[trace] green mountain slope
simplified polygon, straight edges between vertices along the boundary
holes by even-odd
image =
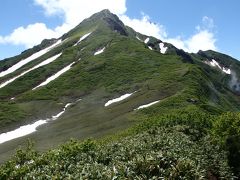
[[[157,177],[173,178],[182,177],[189,179],[196,178],[228,178],[233,177],[232,172],[237,174],[240,166],[231,160],[231,154],[239,158],[238,150],[227,149],[226,144],[229,138],[233,141],[230,147],[238,147],[239,128],[237,128],[238,116],[221,115],[227,111],[238,112],[240,103],[239,94],[239,87],[240,65],[238,61],[226,55],[211,51],[200,51],[196,54],[190,54],[178,49],[172,45],[152,37],[145,36],[124,25],[116,15],[111,14],[108,10],[104,10],[83,21],[75,28],[58,39],[44,40],[41,44],[26,51],[15,57],[0,61],[0,143],[2,133],[11,131],[23,125],[31,124],[40,120],[45,121],[35,132],[0,144],[0,161],[4,162],[13,154],[18,146],[24,144],[28,138],[34,140],[37,151],[46,151],[74,138],[81,140],[91,137],[99,139],[93,146],[91,141],[84,144],[78,143],[67,144],[41,155],[30,150],[26,153],[21,151],[10,161],[0,168],[0,175],[6,179],[10,178],[14,179],[26,176],[31,177],[40,175],[46,178],[79,178],[79,176],[97,179],[118,177],[147,179]],[[233,130],[226,130],[225,139],[220,139],[218,131],[226,121],[217,120],[225,116],[233,121]],[[32,56],[37,57],[12,72],[12,68]],[[128,94],[128,98],[109,105],[105,103]],[[52,77],[65,69],[65,73],[55,79]],[[49,78],[53,78],[48,84],[38,87]],[[130,150],[119,151],[129,143]],[[47,60],[57,55],[60,56],[48,63]],[[41,174],[41,168],[48,169],[46,174]],[[66,168],[58,164],[66,162]],[[189,151],[185,151],[184,146],[189,146]],[[40,52],[46,52],[39,56],[35,54]],[[131,153],[135,154],[131,158],[127,158]],[[158,143],[160,137],[169,137],[161,139]],[[127,168],[128,173],[124,175]],[[117,146],[118,150],[113,150]]]

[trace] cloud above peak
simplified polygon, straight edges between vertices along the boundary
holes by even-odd
[[[195,27],[196,31],[194,34],[189,37],[185,39],[180,36],[179,36],[175,38],[168,38],[164,40],[168,42],[169,42],[176,46],[177,48],[182,49],[188,52],[192,52],[195,53],[199,51],[200,50],[217,50],[216,43],[217,39],[215,38],[214,29],[215,27],[213,19],[206,16],[204,16],[200,25],[198,25]]]
[[[126,25],[133,28],[136,31],[146,35],[156,37],[160,39],[163,39],[167,37],[167,34],[164,26],[159,24],[153,23],[150,21],[150,17],[149,16],[142,13],[142,18],[140,19],[132,19],[125,15],[121,15],[120,18],[124,23]]]
[[[19,27],[16,29],[10,34],[6,36],[2,37],[0,35],[0,43],[5,44],[7,43],[15,45],[23,45],[27,48],[29,48],[37,44],[46,38],[51,38],[56,37],[56,32],[50,29],[48,29],[46,25],[42,23],[34,23],[36,24],[31,24],[26,27]]]
[[[191,52],[198,52],[200,50],[217,50],[217,48],[215,44],[216,40],[213,33],[208,31],[209,30],[202,30],[195,34],[187,40],[185,41],[186,51]]]
[[[45,10],[45,14],[48,15],[62,15],[64,18],[65,23],[73,25],[76,25],[84,19],[90,16],[95,13],[100,11],[104,9],[108,9],[112,12],[118,15],[121,15],[125,13],[127,9],[126,6],[126,0],[95,0],[34,0],[35,4],[40,6]]]
[[[31,0],[35,5],[42,7],[43,11],[46,16],[60,16],[62,19],[62,24],[54,28],[48,28],[46,24],[37,22],[38,23],[31,24],[25,27],[19,27],[7,36],[0,36],[0,43],[3,44],[24,45],[26,49],[40,43],[43,39],[50,38],[55,38],[59,37],[74,27],[78,24],[84,19],[90,17],[91,15],[104,9],[109,9],[113,13],[117,14],[124,23],[139,32],[147,35],[156,37],[164,41],[169,42],[179,48],[189,52],[196,52],[201,49],[201,50],[205,50],[209,49],[216,50],[216,40],[215,36],[213,32],[214,27],[214,20],[206,16],[203,17],[200,25],[196,26],[195,31],[193,34],[186,38],[181,37],[183,36],[171,37],[168,35],[167,30],[165,26],[160,24],[151,22],[151,18],[147,15],[143,13],[141,18],[137,18],[133,19],[129,17],[125,14],[127,10],[126,3],[127,0],[68,0]]]
[[[215,25],[213,19],[206,16],[203,17],[201,23],[195,27],[195,32],[187,38],[183,38],[182,36],[172,37],[169,36],[167,31],[165,27],[162,25],[154,23],[152,23],[150,17],[144,14],[142,14],[142,18],[140,19],[132,19],[124,15],[120,16],[122,21],[127,25],[131,27],[136,30],[136,31],[149,36],[153,36],[158,38],[162,40],[163,41],[171,43],[178,48],[188,52],[192,52],[195,53],[199,51],[200,50],[217,50],[216,44],[216,40],[214,32]]]
[[[16,28],[13,32],[6,36],[0,36],[0,43],[3,44],[22,45],[26,47],[24,48],[29,48],[40,43],[43,39],[50,38],[56,38],[67,32],[73,28],[86,18],[90,17],[91,15],[104,9],[108,9],[112,12],[118,15],[122,15],[127,11],[126,4],[126,0],[82,0],[31,0],[35,5],[42,7],[46,16],[59,16],[63,19],[63,23],[56,27],[52,29],[47,27],[47,25],[43,23],[37,23],[31,24],[25,27],[20,27]]]

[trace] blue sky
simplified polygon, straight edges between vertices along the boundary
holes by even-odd
[[[106,8],[117,14],[123,22],[140,32],[157,37],[189,52],[196,52],[200,49],[206,50],[211,49],[226,53],[240,60],[240,37],[238,34],[240,31],[240,25],[237,19],[240,15],[239,6],[240,8],[240,1],[236,0],[227,1],[211,0],[194,1],[192,0],[157,0],[153,1],[145,0],[61,0],[5,0],[1,2],[0,11],[0,59],[16,55],[22,51],[39,43],[45,38],[58,37],[65,32],[72,28],[85,18],[89,17],[92,14]]]

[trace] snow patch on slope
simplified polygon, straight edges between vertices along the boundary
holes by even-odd
[[[50,46],[33,54],[27,58],[22,60],[6,70],[1,72],[0,75],[0,77],[2,77],[8,74],[12,73],[26,64],[36,59],[45,54],[53,48],[60,44],[62,41],[63,40],[58,40],[57,42]]]
[[[142,42],[142,41],[137,35],[136,38],[137,39]]]
[[[231,70],[227,68],[223,67],[222,70],[223,72],[227,74],[231,74]]]
[[[54,61],[59,57],[60,57],[62,53],[60,53],[56,55],[50,58],[49,58],[46,60],[42,62],[28,70],[25,71],[19,75],[12,78],[1,84],[0,85],[0,89],[11,83],[17,79],[34,70],[38,68],[48,64]]]
[[[152,50],[154,49],[150,46],[147,47],[151,50]]]
[[[164,43],[159,43],[160,53],[165,54],[168,48],[169,47],[164,47]]]
[[[106,103],[105,102],[105,107],[106,107],[114,103],[119,102],[123,100],[128,98],[129,97],[136,92],[132,92],[134,93],[128,93],[117,98],[110,100]]]
[[[52,116],[51,120],[56,120],[65,113],[66,109],[74,103],[67,103],[63,109],[63,111],[62,111],[56,115]],[[78,102],[77,100],[76,102]]]
[[[60,76],[72,68],[70,67],[76,62],[74,62],[64,68],[60,70],[60,71],[48,78],[47,79],[47,80],[43,82],[31,90],[34,90],[38,88],[46,85],[52,81],[56,79]]]
[[[40,120],[36,122],[35,123],[23,126],[22,126],[19,128],[15,130],[5,133],[0,134],[0,144],[1,144],[8,141],[21,137],[25,136],[34,132],[35,132],[37,127],[39,127],[39,126],[47,123],[47,120]]]
[[[81,100],[78,100],[73,103],[70,103],[66,104],[62,111],[56,115],[55,115],[50,118],[48,118],[44,120],[39,120],[32,124],[25,125],[18,128],[12,131],[8,131],[10,132],[0,134],[0,144],[1,144],[8,141],[31,134],[31,133],[36,132],[38,127],[49,122],[49,121],[53,121],[56,120],[65,113],[66,109],[71,105],[80,101]]]
[[[213,59],[212,60],[211,62],[210,60],[210,65],[214,67],[219,67],[217,68],[221,69],[221,67],[218,62]]]
[[[145,43],[147,44],[149,42],[150,38],[146,38],[144,42]]]
[[[99,50],[94,53],[94,56],[98,55],[104,52],[105,48],[106,47],[103,48]]]
[[[76,46],[82,41],[88,37],[92,32],[88,33],[82,36],[77,43],[74,44],[74,46]]]
[[[218,68],[223,72],[227,74],[231,74],[231,69],[223,67],[221,67],[217,61],[213,59],[210,61],[205,61],[205,63],[213,67],[217,67]]]
[[[136,110],[137,110],[149,107],[159,102],[160,100],[156,101],[155,101],[148,104],[142,105],[135,109]]]

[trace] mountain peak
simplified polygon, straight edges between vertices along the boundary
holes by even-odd
[[[98,20],[106,18],[117,19],[119,19],[117,15],[116,15],[111,12],[109,11],[111,10],[105,9],[101,11],[94,14],[88,18],[83,21],[90,19],[91,20]]]
[[[73,34],[83,30],[88,31],[85,29],[94,29],[97,27],[99,27],[101,29],[106,29],[106,27],[111,29],[111,30],[119,33],[122,35],[127,36],[128,34],[127,30],[124,24],[118,17],[118,16],[112,13],[107,9],[105,9],[95,14],[94,14],[88,18],[84,19],[82,22],[69,32],[63,36],[63,39],[73,35]]]
[[[105,9],[95,14],[109,15],[113,15],[113,13],[111,13],[109,9]]]

